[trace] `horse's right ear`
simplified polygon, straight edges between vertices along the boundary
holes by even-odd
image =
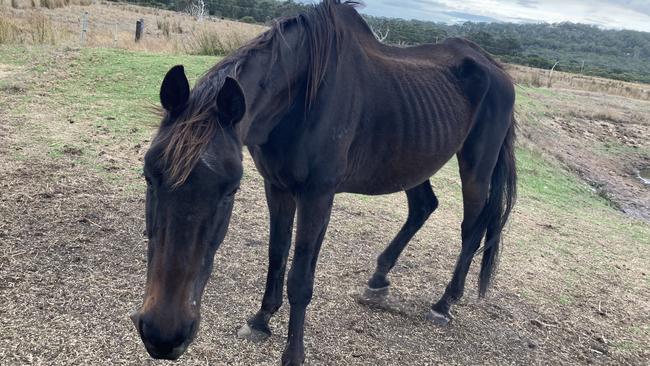
[[[178,65],[171,68],[167,73],[162,83],[160,91],[160,100],[163,108],[169,112],[178,112],[184,107],[189,99],[190,91],[189,83],[184,72],[184,68],[182,65]]]

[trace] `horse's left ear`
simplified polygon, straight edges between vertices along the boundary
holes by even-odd
[[[245,97],[242,89],[237,81],[231,77],[227,77],[217,97],[217,112],[219,120],[222,125],[233,125],[240,121],[244,116],[246,109]]]
[[[183,108],[189,99],[190,91],[189,83],[185,74],[183,65],[177,65],[170,69],[163,80],[160,91],[160,98],[162,106],[169,112],[177,112]]]

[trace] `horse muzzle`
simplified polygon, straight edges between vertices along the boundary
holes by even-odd
[[[139,334],[147,351],[151,357],[155,359],[176,360],[185,352],[192,341],[197,330],[198,324],[198,319],[186,323],[177,330],[171,332],[167,331],[165,332],[148,317],[137,311],[130,313],[130,318]]]

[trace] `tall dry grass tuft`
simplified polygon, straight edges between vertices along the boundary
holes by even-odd
[[[204,28],[203,29],[199,29],[183,43],[183,51],[189,54],[196,55],[202,55],[223,56],[231,53],[245,44],[249,40],[240,34],[234,32],[227,34]]]
[[[17,26],[11,21],[11,19],[3,15],[0,15],[0,44],[16,43],[16,40],[19,34],[19,30]]]
[[[156,21],[157,27],[162,33],[166,38],[169,38],[171,34],[171,29],[172,27],[170,21],[166,18],[162,18],[164,19],[157,18]]]
[[[7,4],[10,2],[12,7],[16,9],[24,9],[44,7],[44,8],[51,9],[62,8],[71,5],[75,5],[88,6],[93,4],[93,0],[11,0],[7,0]],[[0,0],[0,5],[1,5],[3,0]]]
[[[37,44],[42,45],[48,44],[52,45],[56,44],[56,33],[53,25],[49,18],[38,12],[34,12],[31,16],[28,23],[29,27],[28,31],[31,35],[32,40],[33,44]]]
[[[175,19],[171,24],[171,31],[178,34],[182,34],[184,32],[183,28],[179,19]]]
[[[41,0],[41,6],[50,9],[61,8],[66,6],[67,5],[65,0]]]
[[[68,0],[68,5],[73,5],[88,6],[93,4],[93,0]]]

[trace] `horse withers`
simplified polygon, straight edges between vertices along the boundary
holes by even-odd
[[[335,194],[342,192],[375,195],[406,191],[409,209],[406,223],[380,256],[363,298],[379,302],[389,291],[388,275],[405,246],[439,205],[428,179],[456,154],[461,178],[464,212],[461,229],[462,247],[452,277],[442,297],[429,308],[426,319],[444,326],[452,319],[451,308],[463,295],[466,276],[474,255],[482,251],[478,293],[485,296],[496,265],[502,231],[514,203],[516,191],[514,97],[513,82],[500,66],[476,44],[460,39],[449,39],[441,44],[402,48],[380,44],[354,7],[357,3],[326,0],[298,16],[278,21],[272,28],[210,69],[191,91],[182,66],[171,68],[161,85],[160,96],[165,115],[157,135],[145,157],[144,171],[147,180],[146,223],[149,240],[147,279],[143,306],[131,316],[148,351],[153,358],[176,359],[184,352],[198,331],[201,298],[212,269],[214,255],[225,236],[242,173],[242,148],[247,146],[263,179],[270,216],[269,261],[266,288],[259,311],[239,330],[238,336],[256,341],[270,336],[269,320],[282,304],[287,259],[296,222],[294,257],[287,281],[290,316],[287,344],[282,357],[282,365],[300,365],[304,360],[303,334],[306,309],[311,300],[318,256],[328,225]]]

